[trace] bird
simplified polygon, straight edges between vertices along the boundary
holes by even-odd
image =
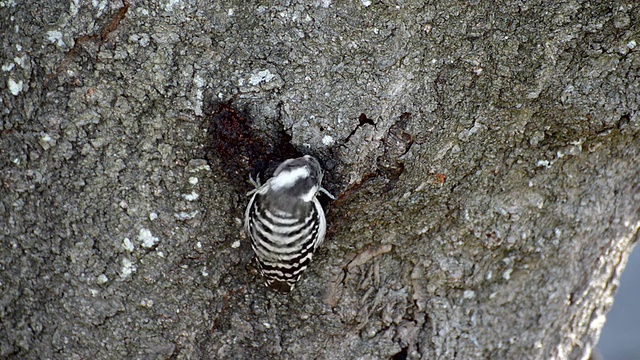
[[[261,273],[268,287],[280,293],[290,293],[312,260],[314,253],[324,241],[327,225],[324,211],[317,197],[319,192],[325,193],[331,200],[336,198],[322,187],[323,170],[318,160],[309,154],[301,157],[286,160],[277,167],[272,177],[263,185],[249,177],[254,187],[247,195],[251,196],[245,212],[244,221],[244,229],[250,241]]]

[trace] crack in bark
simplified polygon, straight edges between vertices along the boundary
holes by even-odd
[[[97,54],[99,53],[102,47],[107,41],[109,35],[117,29],[121,22],[125,17],[129,9],[130,4],[129,4],[128,0],[122,0],[123,5],[113,16],[111,20],[107,25],[103,27],[99,34],[85,35],[75,39],[73,48],[70,50],[54,72],[48,75],[46,80],[45,85],[51,80],[55,78],[64,71],[66,70],[71,63],[80,52],[80,47],[87,43],[97,42],[98,48]]]

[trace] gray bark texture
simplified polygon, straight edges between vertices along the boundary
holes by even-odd
[[[627,258],[637,240],[640,223],[640,5],[636,2],[511,2],[507,5],[473,1],[247,1],[163,0],[30,1],[0,0],[1,63],[0,80],[0,359],[583,359],[591,356]],[[269,158],[285,145],[318,157],[326,170],[324,185],[339,199],[327,205],[328,237],[293,292],[286,296],[267,290],[251,263],[252,253],[241,224],[256,156]],[[232,104],[251,132],[215,117],[217,104]],[[234,135],[242,134],[243,144],[271,144],[262,148],[235,144]]]

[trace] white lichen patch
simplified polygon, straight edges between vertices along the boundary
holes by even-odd
[[[121,263],[122,265],[120,272],[120,276],[123,280],[127,278],[134,272],[137,270],[136,266],[134,265],[132,261],[126,258],[124,258]]]
[[[45,151],[49,149],[56,144],[55,140],[49,135],[45,133],[41,138],[40,137],[39,143]]]
[[[140,241],[142,246],[146,248],[150,248],[154,246],[158,243],[159,239],[158,237],[153,236],[150,230],[143,228],[141,228],[138,235],[138,241]]]
[[[513,272],[513,268],[508,268],[502,275],[502,277],[506,280],[510,280],[511,273]]]
[[[203,114],[202,109],[203,108],[204,92],[203,88],[205,87],[206,83],[205,79],[198,75],[194,75],[193,82],[195,86],[195,103],[192,109],[195,111],[196,115],[200,116]]]
[[[193,191],[189,194],[182,194],[182,196],[185,200],[190,201],[194,201],[198,199],[199,198],[199,194],[198,194],[194,191]]]
[[[539,167],[543,167],[550,168],[552,164],[553,163],[547,160],[540,160],[535,164]]]
[[[15,7],[16,5],[15,1],[13,0],[9,0],[5,1],[0,1],[0,8],[5,7]]]
[[[106,0],[92,0],[92,5],[97,8],[99,12],[102,12],[106,7],[108,3],[108,1]],[[78,2],[78,0],[73,0],[76,1]]]
[[[258,72],[251,75],[249,79],[249,83],[254,86],[255,86],[263,82],[268,82],[274,79],[276,76],[267,69],[268,70],[258,71]]]
[[[9,90],[12,95],[17,96],[23,89],[23,82],[22,80],[16,81],[12,78],[10,76],[7,81],[7,86]]]
[[[123,248],[129,252],[132,252],[134,249],[134,245],[132,241],[129,238],[125,237],[122,244]]]
[[[191,185],[197,185],[199,181],[200,180],[196,177],[189,177],[189,180],[188,180]]]
[[[25,55],[21,56],[14,57],[14,60],[15,64],[19,65],[20,67],[25,68],[25,66],[27,62],[27,56]]]
[[[372,3],[372,1],[370,0],[361,0],[362,5],[366,7],[370,6]]]
[[[180,4],[181,1],[179,0],[170,0],[166,3],[165,8],[166,10],[171,11],[173,10],[174,5]]]
[[[141,7],[136,6],[136,12],[141,15],[144,16],[149,16],[150,13],[148,9]]]
[[[196,87],[200,88],[204,88],[206,84],[206,82],[204,78],[203,78],[199,75],[195,75],[193,79],[193,82]]]
[[[149,214],[149,218],[152,222],[153,221],[158,218],[158,214],[154,212],[152,212]]]
[[[183,212],[175,213],[174,216],[177,220],[181,220],[182,221],[192,219],[196,217],[199,212],[198,210],[194,210],[196,211],[188,212]]]
[[[204,162],[201,163],[193,166],[189,169],[189,172],[193,173],[196,172],[203,170],[207,171],[211,171],[211,169],[209,165]],[[191,166],[191,161],[190,164]]]
[[[46,35],[49,42],[54,43],[59,47],[65,46],[66,45],[64,41],[62,39],[63,35],[60,31],[56,30],[49,30],[51,31],[47,31]]]
[[[2,70],[6,72],[11,71],[15,66],[15,64],[13,63],[10,63],[2,65]]]
[[[104,284],[108,282],[109,280],[109,279],[105,274],[101,274],[97,277],[96,282],[99,284]]]
[[[335,141],[333,137],[329,135],[325,135],[322,139],[322,143],[326,146],[328,146],[333,145]]]
[[[240,247],[240,242],[241,241],[238,240],[234,241],[231,245],[232,248],[236,249]]]
[[[468,299],[473,299],[475,296],[475,292],[471,290],[465,290],[463,294],[463,298]]]
[[[150,43],[150,39],[151,41],[149,34],[145,33],[136,33],[138,34],[134,34],[130,35],[128,40],[131,42],[137,43],[141,45],[143,47],[147,47]]]

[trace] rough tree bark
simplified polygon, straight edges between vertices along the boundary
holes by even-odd
[[[464,359],[587,358],[596,342],[625,262],[637,239],[640,222],[639,8],[638,3],[530,2],[496,5],[490,2],[410,1],[270,1],[257,4],[241,1],[42,1],[38,3],[15,0],[0,2],[1,60],[0,187],[0,357],[12,359],[194,358],[375,359],[395,358]],[[234,171],[210,148],[208,104],[235,98],[234,107],[244,113],[258,135],[285,130],[297,150],[316,155],[326,165],[328,188],[340,198],[328,207],[329,237],[295,291],[287,297],[269,292],[248,265],[252,254],[240,228],[249,164]]]

